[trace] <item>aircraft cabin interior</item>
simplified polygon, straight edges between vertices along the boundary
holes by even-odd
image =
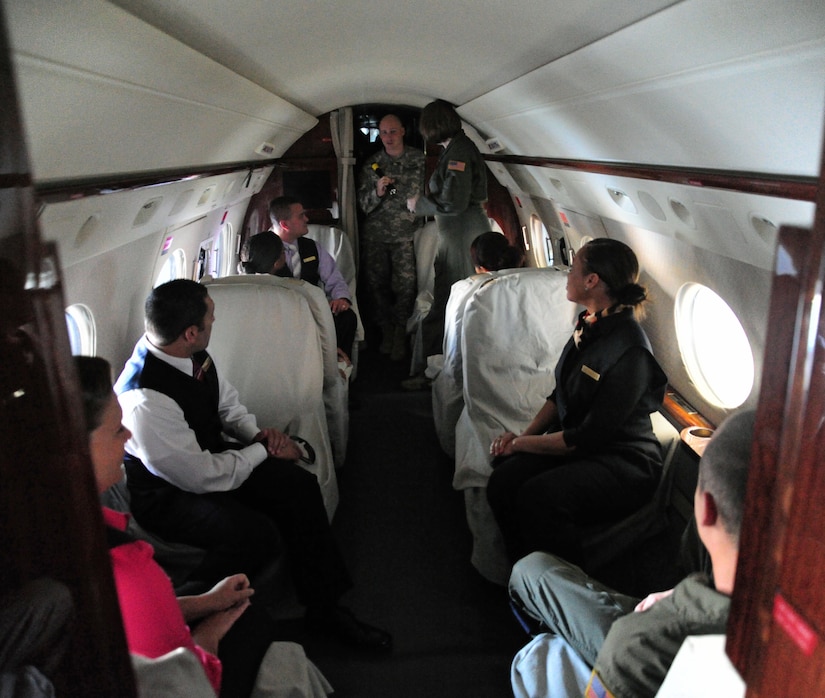
[[[494,439],[503,432],[521,435],[557,384],[554,370],[585,306],[570,299],[577,252],[605,237],[632,249],[649,299],[639,323],[667,383],[651,421],[662,459],[655,493],[630,515],[581,529],[581,567],[595,578],[635,598],[671,587],[685,576],[683,532],[692,525],[700,457],[724,420],[744,410],[755,410],[756,420],[729,622],[710,644],[689,637],[657,696],[825,695],[825,594],[817,581],[825,570],[825,479],[822,466],[825,360],[822,290],[825,279],[825,4],[820,0],[637,0],[631,2],[524,0],[453,3],[283,0],[0,0],[2,148],[0,152],[0,250],[3,328],[0,462],[1,608],[19,587],[45,577],[66,585],[74,608],[54,681],[58,696],[140,696],[164,669],[130,653],[118,604],[73,355],[103,357],[117,378],[144,332],[144,301],[154,288],[179,278],[204,284],[215,308],[208,353],[262,428],[272,426],[304,442],[300,465],[315,476],[329,523],[355,582],[343,600],[362,618],[393,633],[393,651],[382,657],[356,652],[307,631],[287,566],[277,564],[253,581],[282,640],[299,643],[339,696],[509,696],[512,658],[531,640],[509,606],[507,588],[513,561],[487,499]],[[516,269],[485,270],[456,282],[446,305],[440,354],[426,350],[427,316],[438,304],[445,215],[417,215],[401,199],[397,210],[415,222],[414,300],[391,358],[367,270],[366,219],[358,188],[379,181],[384,117],[395,114],[406,147],[423,153],[423,199],[432,194],[440,168],[464,170],[465,162],[442,162],[443,145],[422,137],[422,110],[436,99],[451,104],[486,173],[485,231],[501,233],[523,261]],[[300,202],[316,252],[335,261],[348,290],[355,342],[342,359],[324,287],[268,274],[242,274],[242,249],[251,236],[274,229],[269,203],[283,195]],[[155,558],[178,589],[204,551],[167,541],[137,521],[129,525],[155,547]],[[124,479],[103,494],[103,504],[129,512],[129,490]],[[193,695],[178,687],[163,695]]]

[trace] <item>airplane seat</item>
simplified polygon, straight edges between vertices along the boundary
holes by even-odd
[[[468,298],[492,278],[527,270],[519,267],[470,276],[457,282],[452,287],[445,311],[445,323],[442,353],[439,357],[430,357],[426,375],[432,378],[432,402],[437,435],[442,449],[451,457],[455,458],[455,427],[463,409],[461,340],[464,309]]]
[[[291,435],[305,439],[315,450],[315,463],[301,465],[316,475],[330,520],[338,504],[338,490],[324,395],[326,373],[322,338],[307,297],[299,288],[313,288],[305,282],[266,275],[227,276],[206,284],[216,306],[218,319],[213,328],[209,349],[221,374],[237,389],[243,403],[256,418],[260,427],[271,426]],[[324,297],[325,312],[320,314],[332,320]],[[315,288],[322,297],[322,289]]]
[[[489,446],[495,436],[504,431],[519,433],[528,425],[553,389],[555,365],[574,327],[577,309],[566,297],[566,274],[556,269],[519,269],[502,272],[482,286],[466,301],[460,350],[463,356],[463,409],[455,428],[456,456],[453,486],[465,493],[466,516],[473,538],[472,563],[482,575],[498,584],[506,584],[510,569],[500,533],[486,499],[486,485],[491,473]]]
[[[491,217],[487,217],[490,224],[489,230],[495,232],[503,234],[505,233],[497,221]]]
[[[357,267],[350,240],[344,231],[334,226],[315,224],[309,224],[306,237],[313,240],[331,255],[349,287],[352,303],[352,308],[356,315],[357,321],[357,326],[351,359],[352,363],[352,369],[351,380],[355,380],[357,373],[357,362],[359,350],[359,343],[365,339],[365,333],[358,306],[357,293]]]
[[[184,647],[180,647],[158,658],[150,658],[130,652],[130,658],[135,677],[138,698],[149,698],[153,696],[165,696],[169,698],[189,696],[213,697],[215,693],[200,662],[191,651]]]
[[[422,373],[426,367],[427,359],[423,351],[423,337],[421,327],[421,323],[428,313],[433,301],[434,277],[434,264],[438,246],[438,230],[436,221],[430,221],[417,230],[414,236],[414,244],[416,263],[417,287],[417,293],[412,315],[407,322],[407,334],[412,336],[412,356],[410,370],[410,376]]]
[[[438,439],[443,451],[451,457],[455,458],[455,426],[463,408],[461,339],[464,309],[467,301],[477,289],[492,278],[492,274],[486,273],[465,278],[453,284],[445,312],[445,324],[443,344],[443,361],[437,376],[432,381],[432,402],[434,422]]]
[[[235,275],[214,279],[206,277],[201,281],[212,289],[213,285],[255,283],[278,288],[285,288],[302,295],[309,305],[321,342],[323,361],[323,395],[330,440],[332,447],[335,467],[343,467],[347,452],[349,431],[349,378],[341,373],[341,365],[338,361],[336,336],[334,323],[325,294],[321,288],[299,280],[268,275]]]
[[[640,543],[665,529],[668,524],[667,511],[681,439],[678,431],[660,411],[650,414],[654,432],[662,446],[663,465],[660,480],[652,498],[639,509],[619,521],[590,527],[584,533],[582,544],[583,561],[581,566],[591,575]]]
[[[261,661],[251,694],[253,698],[272,698],[289,696],[295,698],[325,696],[333,691],[322,673],[307,657],[302,647],[294,642],[276,641],[271,643]],[[189,698],[196,695],[201,698],[214,697],[215,693],[200,662],[191,651],[182,646],[157,658],[149,658],[130,652],[130,658],[136,681],[138,698]]]

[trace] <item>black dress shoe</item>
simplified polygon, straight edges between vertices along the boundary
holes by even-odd
[[[392,637],[388,632],[359,621],[349,609],[339,606],[330,609],[320,610],[312,609],[308,610],[306,616],[307,625],[311,630],[328,633],[333,635],[346,644],[364,649],[380,651],[389,651],[392,647]]]

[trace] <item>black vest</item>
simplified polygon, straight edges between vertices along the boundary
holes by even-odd
[[[296,242],[301,260],[301,266],[300,279],[317,286],[320,282],[318,249],[315,241],[305,237],[298,237]],[[286,265],[275,274],[289,279],[294,275]]]
[[[155,357],[145,346],[139,346],[126,365],[115,386],[115,392],[119,394],[135,389],[151,389],[168,396],[178,404],[183,411],[186,422],[194,432],[200,448],[213,452],[222,452],[228,448],[222,436],[222,426],[218,410],[219,400],[219,389],[217,372],[213,362],[200,381]],[[166,482],[149,472],[138,458],[127,453],[124,460],[130,485],[156,486]],[[197,352],[194,358],[201,364],[208,356],[207,351]]]

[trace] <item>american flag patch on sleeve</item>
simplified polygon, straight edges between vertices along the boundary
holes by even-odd
[[[447,169],[453,171],[464,172],[466,167],[466,163],[462,161],[449,160]]]
[[[593,670],[590,680],[585,691],[585,698],[615,698],[614,694],[607,689],[602,682],[596,670]]]

